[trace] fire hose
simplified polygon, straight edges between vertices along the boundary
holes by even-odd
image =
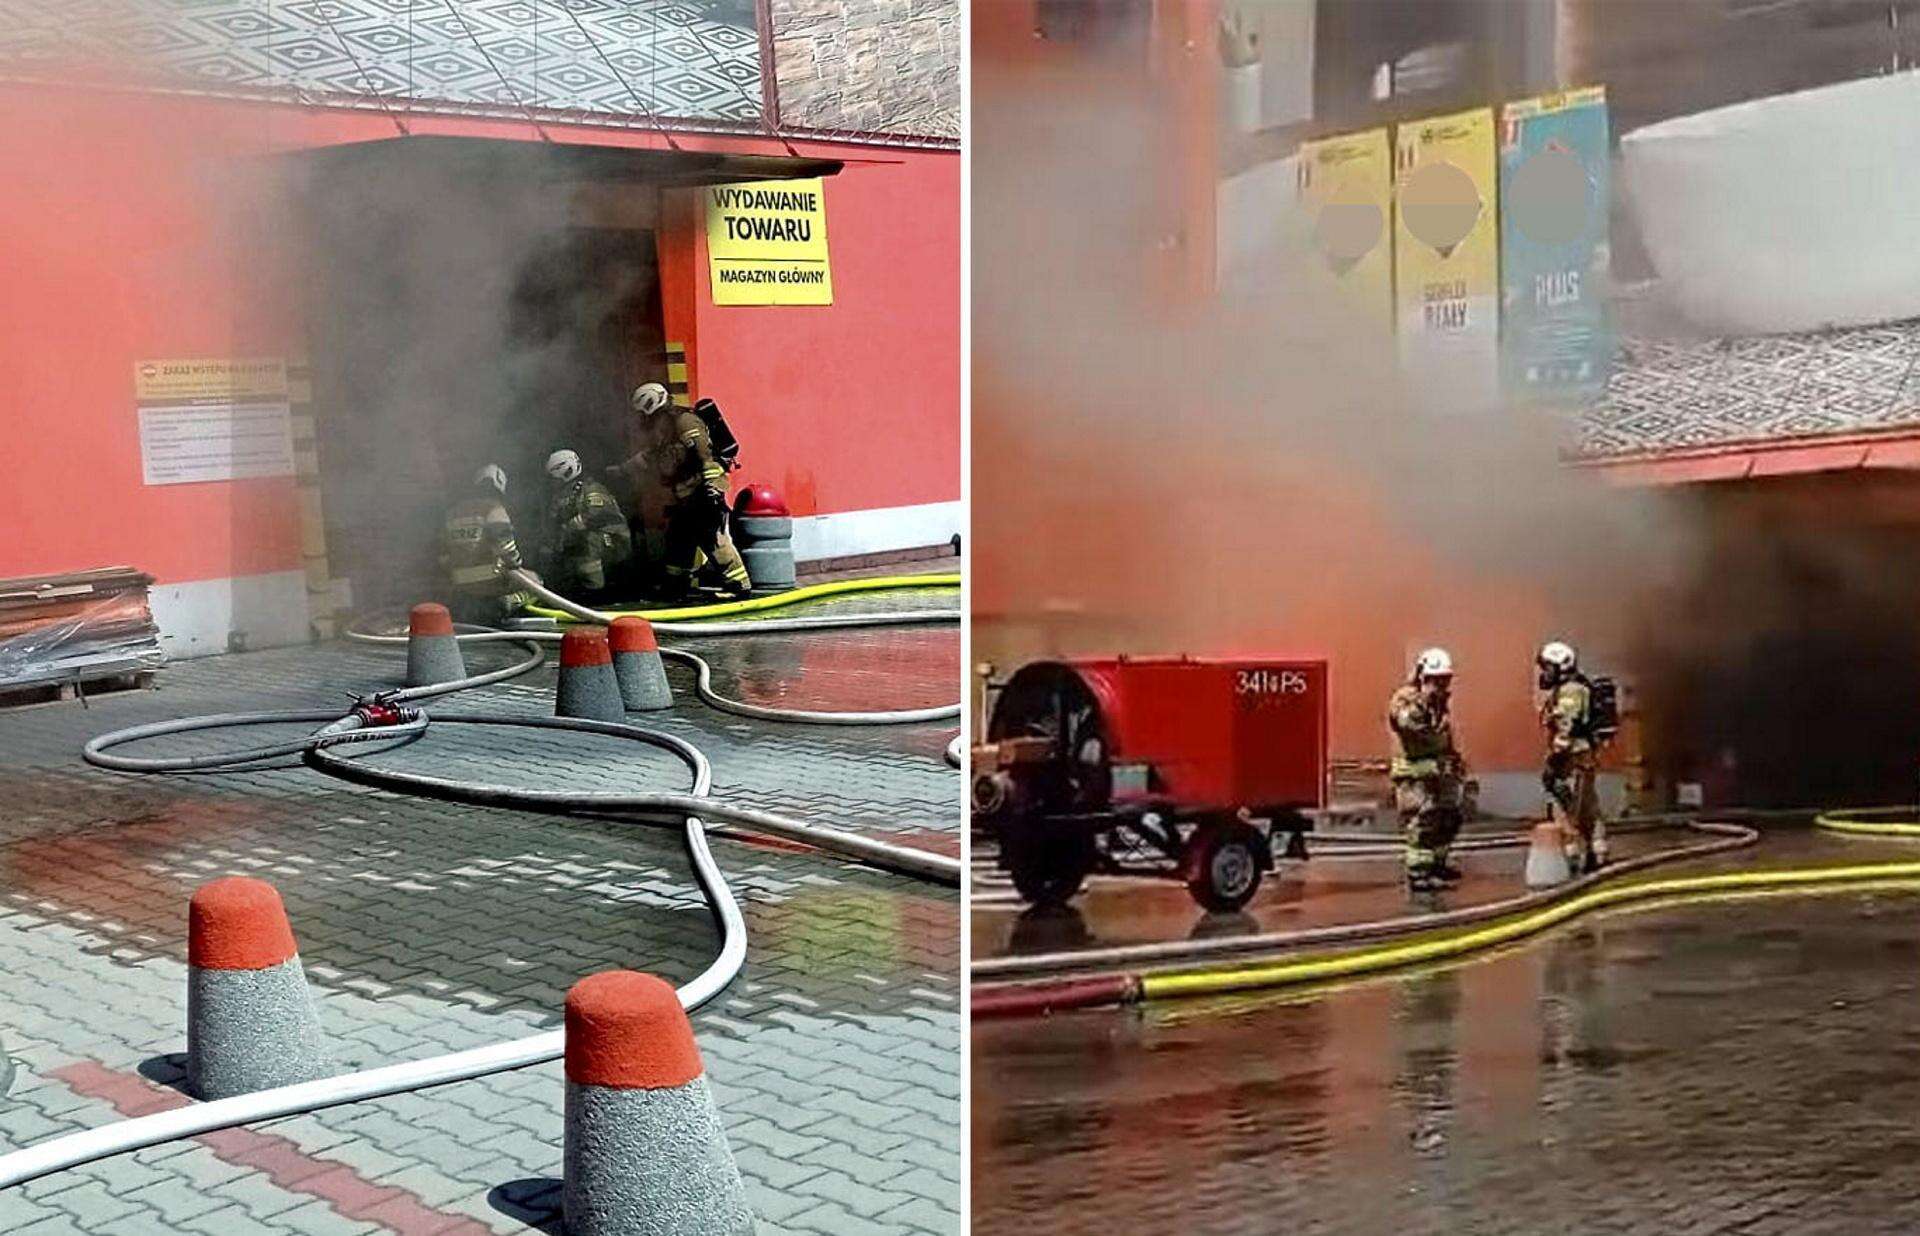
[[[711,689],[711,668],[703,658],[682,649],[661,648],[661,655],[691,663],[696,671],[696,691],[704,702],[718,710],[750,718],[816,724],[889,724],[927,722],[960,716],[960,704],[921,709],[884,712],[828,712],[764,707],[722,697]],[[568,616],[588,622],[609,623],[622,614],[584,607],[546,588],[537,578],[525,571],[510,572],[513,581]],[[705,626],[679,627],[680,632],[704,632]],[[737,624],[749,628],[764,626],[759,622]],[[811,623],[818,620],[788,620],[789,624]],[[811,629],[791,624],[788,629]],[[847,583],[862,583],[867,581],[843,581]],[[737,604],[751,605],[752,601]]]
[[[605,622],[609,617],[631,615],[647,618],[662,630],[682,629],[673,620],[712,618],[764,611],[834,596],[875,591],[961,586],[960,574],[931,574],[873,577],[835,581],[805,586],[770,595],[704,605],[650,609],[624,609],[608,611],[588,620]],[[541,587],[536,590],[551,608],[531,611],[539,615],[556,618],[579,615],[581,607]],[[538,584],[521,571],[516,578],[523,585]],[[922,611],[946,616],[950,611]]]
[[[84,757],[98,766],[129,772],[207,771],[298,753],[310,767],[345,779],[470,803],[549,811],[615,812],[677,817],[695,877],[721,931],[721,950],[702,972],[677,989],[681,1006],[692,1012],[718,995],[738,974],[746,955],[746,927],[740,907],[710,851],[705,816],[923,878],[958,886],[960,860],[710,799],[711,767],[703,753],[682,738],[634,726],[572,718],[495,714],[431,717],[410,703],[508,679],[536,669],[544,660],[543,645],[558,633],[476,631],[456,637],[469,643],[504,639],[527,646],[531,655],[509,667],[435,686],[397,690],[361,698],[346,716],[314,710],[225,714],[137,726],[96,737],[85,746]],[[676,753],[692,771],[692,784],[684,794],[612,795],[523,790],[378,769],[331,753],[337,747],[366,742],[410,742],[419,738],[434,721],[563,729],[630,738]],[[562,1030],[511,1041],[187,1106],[75,1133],[0,1155],[0,1189],[101,1158],[204,1133],[484,1076],[558,1059],[565,1049]],[[326,722],[306,738],[231,752],[164,758],[111,755],[112,748],[147,738],[245,725]],[[705,661],[685,653],[699,668],[703,699],[714,704]],[[807,627],[851,625],[816,620]],[[935,710],[909,710],[895,721]],[[362,642],[386,642],[382,636],[362,636]],[[748,715],[780,714],[768,708]]]
[[[1620,876],[1652,866],[1754,844],[1759,834],[1744,827],[1698,822],[1689,827],[1726,835],[1724,840],[1648,856],[1610,867],[1561,889],[1449,913],[1233,940],[1133,946],[974,963],[973,1016],[977,1018],[1031,1015],[1065,1010],[1313,985],[1404,970],[1415,966],[1458,960],[1523,940],[1585,914],[1628,906],[1752,894],[1806,894],[1849,887],[1910,886],[1920,879],[1920,862],[1892,862],[1837,866],[1763,869],[1660,879],[1620,880]],[[1344,951],[1192,967],[1164,964],[1211,954],[1342,943],[1361,945]],[[1920,838],[1920,820],[1868,823],[1856,818],[1870,812],[1835,812],[1817,817],[1818,827]],[[1078,962],[1078,974],[1045,982],[979,984],[982,976],[1065,968]],[[1128,962],[1147,965],[1131,972],[1086,973]]]

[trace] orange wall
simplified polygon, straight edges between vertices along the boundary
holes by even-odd
[[[286,325],[271,298],[255,295],[245,237],[260,221],[253,201],[220,171],[234,158],[269,149],[268,127],[230,107],[173,104],[142,108],[118,97],[0,90],[0,163],[11,170],[1,182],[0,372],[5,372],[5,434],[0,436],[0,502],[8,532],[0,541],[0,577],[126,563],[174,581],[293,569],[299,554],[292,479],[147,487],[142,482],[132,368],[136,359],[286,354]]]

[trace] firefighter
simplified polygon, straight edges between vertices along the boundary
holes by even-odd
[[[1542,778],[1554,823],[1560,828],[1571,869],[1579,873],[1592,873],[1608,861],[1608,846],[1596,792],[1597,744],[1591,683],[1579,672],[1575,648],[1557,639],[1543,645],[1537,655],[1538,685],[1545,694],[1539,716],[1549,742]]]
[[[1434,647],[1420,652],[1408,681],[1395,690],[1388,703],[1387,718],[1393,745],[1390,774],[1405,836],[1406,879],[1412,891],[1429,891],[1457,881],[1462,873],[1450,860],[1449,851],[1462,823],[1465,765],[1455,746],[1450,714],[1450,695],[1453,672],[1451,657],[1445,649]]]
[[[666,499],[665,573],[670,597],[683,597],[692,586],[694,572],[708,559],[723,574],[725,591],[740,597],[751,591],[747,570],[726,532],[727,484],[725,468],[715,456],[706,423],[693,410],[672,408],[669,392],[659,383],[647,383],[634,390],[630,402],[641,423],[642,446],[632,457],[608,470],[637,486],[650,481],[663,487]]]
[[[454,614],[463,621],[496,626],[534,603],[531,592],[517,587],[507,572],[524,567],[512,525],[503,503],[507,476],[497,464],[487,464],[477,471],[473,480],[474,492],[450,508],[443,529],[443,560],[451,580]]]
[[[632,542],[626,519],[609,489],[598,481],[582,478],[582,464],[576,451],[561,449],[550,454],[544,467],[553,484],[548,505],[549,567],[559,591],[592,604],[605,599],[609,568],[624,562],[631,556]]]

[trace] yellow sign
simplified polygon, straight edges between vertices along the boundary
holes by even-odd
[[[1302,143],[1298,155],[1299,199],[1319,262],[1317,268],[1326,272],[1346,294],[1384,324],[1392,316],[1391,161],[1387,132],[1385,128]]]
[[[287,401],[289,390],[286,364],[282,358],[249,359],[176,359],[135,361],[136,402],[142,405],[206,403],[228,404],[255,401]]]
[[[1406,123],[1396,130],[1394,255],[1396,272],[1397,333],[1403,363],[1442,384],[1434,388],[1446,396],[1481,403],[1497,394],[1499,283],[1497,175],[1494,115],[1490,108]]]
[[[1577,88],[1508,103],[1503,106],[1503,117],[1507,122],[1605,103],[1607,89],[1602,85]]]
[[[829,305],[833,300],[822,180],[813,179],[712,186],[705,190],[710,279],[715,305]]]

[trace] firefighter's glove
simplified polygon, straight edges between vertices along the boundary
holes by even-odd
[[[583,514],[579,514],[566,521],[564,526],[567,530],[575,532],[582,532],[586,530],[587,525]]]

